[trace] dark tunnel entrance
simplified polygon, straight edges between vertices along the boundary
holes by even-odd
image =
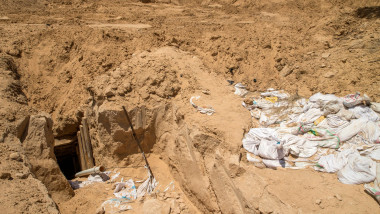
[[[57,160],[57,162],[62,172],[68,180],[72,179],[75,177],[75,173],[81,171],[80,165],[79,154],[78,142],[75,140],[76,141],[60,140],[55,140],[56,144],[54,148],[54,152]]]

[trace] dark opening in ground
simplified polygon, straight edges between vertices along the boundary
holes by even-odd
[[[72,179],[75,177],[75,173],[81,171],[80,166],[78,150],[78,145],[77,141],[72,141],[70,142],[65,142],[56,144],[54,148],[55,155],[57,159],[57,162],[61,170],[67,179]]]

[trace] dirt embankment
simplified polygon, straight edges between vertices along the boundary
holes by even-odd
[[[163,160],[153,169],[162,172],[163,179],[175,179],[187,208],[182,212],[217,212],[230,213],[269,212],[371,212],[379,208],[359,187],[339,184],[334,175],[325,175],[312,171],[259,170],[242,159],[241,142],[243,134],[251,125],[249,113],[239,105],[242,100],[234,95],[226,79],[244,83],[253,91],[271,88],[281,89],[306,97],[318,92],[342,95],[359,91],[367,94],[375,101],[380,101],[380,28],[379,1],[368,1],[359,3],[352,1],[228,1],[208,2],[171,1],[145,4],[136,1],[118,2],[107,0],[93,2],[83,1],[9,1],[0,6],[1,100],[1,185],[5,191],[2,208],[11,212],[57,212],[57,208],[47,191],[59,205],[62,212],[87,212],[84,208],[95,209],[99,204],[84,203],[97,197],[93,190],[81,190],[71,199],[73,194],[55,162],[53,136],[57,139],[71,139],[76,133],[83,116],[88,116],[96,164],[103,164],[110,167],[140,164],[137,148],[131,143],[132,135],[122,116],[121,105],[126,105],[130,110],[146,151]],[[202,115],[189,104],[190,96],[201,95],[199,105],[213,107],[217,113],[211,116]],[[69,206],[79,201],[87,205],[82,208]],[[39,113],[46,111],[51,117]]]

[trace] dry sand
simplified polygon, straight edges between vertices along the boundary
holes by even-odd
[[[154,172],[162,187],[174,180],[175,188],[172,192],[154,194],[131,203],[134,213],[164,212],[169,213],[373,213],[380,212],[378,204],[364,192],[363,185],[344,185],[338,181],[335,174],[320,173],[310,169],[302,170],[258,169],[246,160],[241,141],[245,132],[256,125],[248,111],[241,106],[243,99],[233,94],[234,89],[226,80],[242,82],[252,91],[262,91],[268,88],[283,89],[291,93],[307,97],[317,92],[332,93],[340,96],[359,91],[367,94],[375,101],[380,102],[380,28],[379,1],[285,1],[281,0],[261,1],[160,1],[153,3],[108,0],[94,1],[71,0],[21,1],[5,0],[0,7],[0,188],[4,191],[0,196],[0,209],[8,213],[94,213],[104,201],[112,196],[113,183],[96,184],[72,191],[59,168],[54,153],[54,140],[74,139],[82,117],[88,117],[95,163],[120,172],[126,178],[142,179],[146,174],[143,163],[122,112],[121,105],[127,106]],[[189,104],[189,98],[200,95],[197,105],[214,108],[216,113],[211,116],[200,114]]]

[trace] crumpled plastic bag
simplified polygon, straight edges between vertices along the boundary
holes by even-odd
[[[361,127],[361,131],[362,131],[364,137],[369,140],[370,143],[374,143],[376,144],[380,143],[380,122],[376,122],[368,121],[366,124]]]
[[[304,138],[294,135],[290,134],[286,134],[288,135],[285,135],[280,138],[283,143],[283,148],[284,146],[285,151],[289,151],[292,155],[303,158],[307,158],[312,156],[316,153],[318,149],[316,144],[313,142],[309,141]]]
[[[339,132],[338,135],[340,139],[342,142],[346,141],[350,139],[356,135],[360,132],[362,127],[367,123],[368,119],[366,118],[359,118],[361,119],[351,120],[351,123]]]
[[[125,182],[121,182],[117,183],[117,184],[114,191],[114,195],[118,198],[125,198],[129,200],[135,200],[137,197],[137,192],[136,187],[133,180],[131,179],[129,179],[129,180]]]
[[[373,181],[376,177],[376,162],[372,161],[370,158],[361,156],[357,153],[357,154],[350,155],[348,158],[348,162],[345,167],[341,169],[338,173],[338,177],[339,181],[345,184],[355,184],[368,183]]]
[[[249,92],[246,89],[246,85],[245,87],[242,83],[238,83],[233,87],[235,87],[235,91],[234,93],[235,95],[239,95],[239,96],[243,97]]]
[[[315,168],[315,170],[331,173],[337,172],[338,171],[342,169],[348,162],[348,156],[352,154],[356,153],[356,151],[351,149],[347,149],[335,154],[331,154],[323,156],[319,159]]]
[[[342,103],[342,99],[338,97],[333,94],[323,94],[319,92],[311,96],[309,99],[310,102],[316,103],[322,107],[328,103],[328,102],[333,101],[337,101],[337,103]]]
[[[290,97],[290,95],[289,94],[284,92],[285,91],[278,91],[271,88],[268,88],[266,92],[262,92],[261,95],[261,96],[266,97],[276,97],[280,99],[286,99]]]
[[[280,167],[284,168],[293,167],[283,159],[277,160],[262,159],[262,161],[265,165],[266,167],[271,168],[275,168]]]
[[[248,133],[246,133],[242,141],[243,145],[244,148],[248,151],[256,155],[258,155],[258,148],[260,144],[262,139],[271,140],[273,140],[274,139],[276,134],[274,130],[271,128],[251,128]]]
[[[374,144],[376,145],[372,145],[371,147],[364,150],[359,153],[362,155],[364,155],[371,158],[376,161],[380,161],[380,145],[378,144]]]
[[[200,97],[201,96],[194,96],[190,98],[190,102],[193,107],[197,109],[200,113],[204,114],[211,115],[214,113],[215,113],[215,111],[212,107],[208,108],[203,108],[196,105],[193,101],[194,97],[197,101]]]
[[[109,199],[105,201],[104,201],[101,206],[106,213],[119,213],[124,211],[131,210],[132,208],[132,206],[127,203],[129,202],[125,199]]]
[[[323,114],[327,116],[327,115],[334,114],[338,113],[343,107],[343,105],[337,100],[331,100],[333,101],[329,101],[322,107],[323,111]]]
[[[305,124],[312,123],[316,120],[323,115],[323,113],[320,109],[316,108],[312,108],[310,109],[304,113],[303,113],[299,116],[295,122]]]
[[[348,108],[349,108],[362,104],[369,105],[370,101],[370,99],[365,93],[362,97],[358,91],[356,94],[350,94],[343,97],[343,105]]]
[[[278,142],[271,140],[262,139],[259,146],[258,151],[258,155],[263,158],[267,159],[276,160],[284,158],[285,154],[286,154],[284,151],[282,146],[280,142]]]
[[[380,113],[380,103],[372,102],[371,103],[370,108],[374,111],[378,113]]]
[[[278,115],[268,115],[263,112],[261,112],[259,122],[262,126],[266,127],[271,125],[277,122],[278,118]]]
[[[360,105],[349,109],[349,111],[351,111],[356,118],[366,118],[370,121],[371,121],[375,122],[380,120],[380,118],[377,113],[372,110],[372,109],[367,106],[364,106]]]
[[[376,172],[377,172],[375,181],[374,182],[373,186],[368,184],[366,184],[364,185],[365,189],[371,196],[375,198],[378,203],[380,204],[380,163],[376,163],[376,168],[377,168]]]
[[[337,115],[328,115],[326,118],[327,125],[332,128],[337,129],[341,129],[347,126],[348,124],[349,126],[349,122],[346,120]]]

